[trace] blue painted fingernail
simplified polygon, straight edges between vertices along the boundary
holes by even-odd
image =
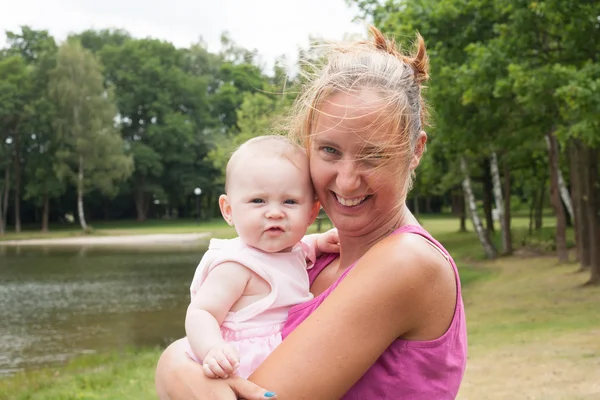
[[[267,392],[264,395],[264,397],[270,398],[275,396],[277,394],[274,392],[269,392],[271,391]]]

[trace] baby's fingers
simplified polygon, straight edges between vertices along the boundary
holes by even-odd
[[[340,247],[338,243],[334,243],[328,242],[324,244],[323,249],[319,249],[323,252],[326,253],[339,253],[340,251]]]
[[[227,372],[225,372],[216,359],[212,357],[205,359],[203,364],[203,368],[205,373],[208,377],[215,378],[228,378],[229,376]]]
[[[232,368],[232,372],[236,370],[239,366],[239,356],[236,350],[232,348],[225,348],[223,352],[226,358],[229,362]]]
[[[234,367],[226,355],[225,351],[221,351],[214,355],[215,358],[217,362],[221,368],[225,373],[226,374],[233,374],[233,373],[237,367]]]

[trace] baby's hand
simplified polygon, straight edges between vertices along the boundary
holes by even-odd
[[[340,253],[339,238],[337,229],[334,228],[327,231],[322,234],[319,234],[317,238],[316,245],[318,255],[324,253]]]
[[[211,378],[227,378],[234,373],[239,366],[239,356],[237,350],[228,343],[223,343],[225,344],[215,346],[209,350],[203,360],[203,369],[206,375]]]

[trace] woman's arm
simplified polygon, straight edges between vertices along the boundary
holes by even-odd
[[[240,378],[218,379],[212,379],[205,376],[202,366],[188,358],[185,353],[188,344],[181,338],[169,346],[162,354],[157,365],[155,379],[156,391],[160,400],[236,400],[241,397],[248,400],[254,400],[277,399],[270,392],[246,380]]]
[[[425,241],[415,235],[400,235],[388,237],[368,251],[348,275],[320,306],[292,333],[275,350],[250,378],[253,382],[276,391],[280,400],[295,399],[328,400],[340,398],[351,388],[395,339],[413,332],[429,332],[431,326],[438,324],[432,316],[441,320],[442,327],[435,332],[441,336],[450,323],[453,313],[453,305],[445,306],[443,301],[456,296],[454,276],[445,259]]]
[[[222,400],[236,399],[236,395],[249,400],[265,399],[266,388],[277,393],[277,398],[285,400],[294,399],[329,400],[342,397],[396,338],[401,336],[427,340],[421,336],[423,328],[434,328],[430,339],[440,336],[448,327],[452,318],[456,296],[455,278],[445,259],[425,241],[415,235],[400,234],[386,239],[371,249],[315,312],[284,340],[250,378],[260,386],[238,378],[231,379],[212,379],[205,377],[200,366],[185,355],[185,342],[175,342],[164,351],[157,366],[156,377],[156,388],[161,400],[208,399]],[[440,321],[432,325],[431,320]]]

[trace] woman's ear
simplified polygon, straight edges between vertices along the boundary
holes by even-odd
[[[427,136],[426,132],[421,131],[418,136],[415,143],[414,153],[411,160],[410,166],[410,170],[413,171],[417,168],[424,153],[426,148]]]
[[[229,199],[228,199],[227,195],[223,194],[219,197],[219,205],[222,215],[224,219],[229,225],[229,226],[233,226],[234,224],[233,225],[232,211]]]

